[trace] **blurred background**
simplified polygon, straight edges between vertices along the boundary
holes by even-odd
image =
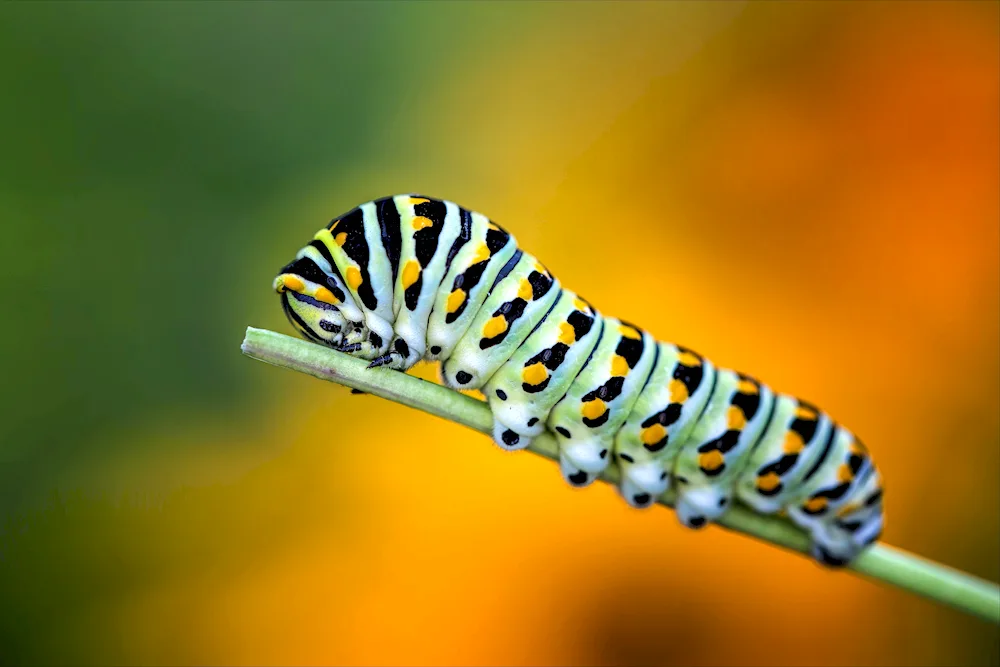
[[[867,440],[888,481],[886,542],[1000,581],[1000,287],[999,4],[995,2],[737,3],[49,3],[5,3],[0,11],[2,279],[0,442],[0,662],[8,664],[566,664],[955,665],[1000,663],[997,628],[867,580],[821,569],[803,558],[722,530],[686,531],[667,510],[633,511],[608,487],[571,490],[551,463],[527,454],[504,454],[479,435],[412,410],[243,358],[238,349],[247,324],[292,333],[270,288],[272,277],[322,224],[365,200],[408,190],[454,200],[502,223],[561,279],[600,308],[824,406]]]

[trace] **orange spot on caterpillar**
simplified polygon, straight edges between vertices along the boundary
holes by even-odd
[[[491,255],[490,251],[486,244],[481,244],[477,249],[475,254],[470,261],[470,265],[478,263],[489,259]]]
[[[681,381],[676,379],[672,379],[669,385],[670,399],[671,403],[683,403],[688,400],[689,396],[687,386]]]
[[[356,267],[351,266],[347,268],[345,277],[350,288],[355,290],[362,284],[363,280],[360,270]]]
[[[684,351],[686,352],[680,352],[678,358],[678,362],[682,365],[689,367],[697,367],[701,365],[701,359],[692,353]]]
[[[636,340],[641,338],[641,334],[636,328],[629,325],[623,325],[625,324],[619,326],[619,331],[623,337]]]
[[[738,430],[742,431],[746,425],[746,418],[744,412],[739,406],[731,405],[728,410],[727,416],[728,420],[728,426],[730,430]]]
[[[611,372],[612,376],[617,376],[619,377],[627,375],[630,369],[627,360],[623,357],[619,355],[614,355],[611,365]]]
[[[780,476],[774,472],[768,472],[768,473],[757,478],[756,485],[759,490],[767,492],[774,490],[780,483]]]
[[[724,456],[719,450],[713,450],[699,455],[699,467],[707,471],[714,471],[721,467],[724,463]]]
[[[575,342],[575,329],[567,322],[561,322],[559,328],[558,341],[568,345],[570,345]]]
[[[644,444],[651,445],[658,443],[666,436],[667,432],[665,428],[660,424],[656,423],[651,426],[643,430],[641,434],[641,439]]]
[[[466,292],[462,289],[456,289],[449,294],[446,303],[446,309],[448,313],[454,313],[464,302],[466,298]]]
[[[328,288],[321,286],[317,288],[314,296],[319,301],[333,305],[336,305],[340,302]]]
[[[533,291],[532,287],[530,283],[527,279],[522,279],[519,288],[517,295],[520,298],[526,301],[531,301],[533,296]]]
[[[420,275],[420,265],[416,260],[410,259],[405,265],[401,275],[401,283],[403,288],[407,289],[417,281]]]
[[[794,414],[796,418],[811,421],[815,421],[818,419],[818,415],[816,411],[800,404],[796,409]]]
[[[498,315],[491,318],[485,325],[483,329],[483,338],[489,339],[493,338],[507,330],[508,324],[505,318],[502,315]]]
[[[801,436],[796,431],[787,431],[785,435],[782,449],[785,454],[798,454],[804,447],[804,443]]]
[[[548,375],[547,370],[543,364],[538,362],[524,368],[522,374],[522,378],[524,382],[530,385],[539,385],[547,379]]]
[[[805,502],[802,507],[806,512],[816,513],[824,510],[827,506],[828,502],[825,497],[814,497]]]
[[[596,399],[583,403],[581,409],[581,414],[586,418],[592,420],[596,419],[605,413],[606,409],[606,404],[600,399]]]

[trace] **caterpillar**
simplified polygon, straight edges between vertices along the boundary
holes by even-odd
[[[721,517],[735,499],[759,513],[786,516],[810,535],[812,557],[829,568],[847,564],[882,534],[882,479],[862,440],[810,402],[776,392],[750,375],[719,367],[690,348],[657,340],[634,324],[601,314],[587,300],[563,287],[542,263],[518,246],[512,235],[487,217],[444,200],[406,194],[369,201],[332,220],[279,273],[273,283],[289,322],[306,339],[370,361],[370,366],[405,371],[421,360],[439,361],[442,383],[454,389],[481,389],[493,414],[493,439],[503,450],[521,450],[544,431],[552,432],[558,443],[560,471],[569,485],[587,487],[610,465],[619,466],[619,494],[633,507],[646,508],[671,487],[676,491],[675,512],[683,525],[697,529]]]

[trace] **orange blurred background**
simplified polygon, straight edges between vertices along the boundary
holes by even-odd
[[[57,179],[65,210],[33,209],[30,189],[18,180],[4,206],[39,232],[14,237],[32,249],[79,211],[95,230],[121,223],[86,261],[98,266],[85,291],[108,289],[117,314],[153,298],[163,310],[141,311],[63,354],[104,360],[78,379],[47,371],[47,383],[80,382],[80,398],[8,408],[2,485],[8,507],[0,560],[5,606],[0,635],[11,663],[166,664],[574,664],[947,665],[1000,663],[998,628],[855,576],[823,570],[804,558],[717,528],[688,532],[666,510],[631,511],[608,486],[571,490],[551,463],[527,454],[503,454],[484,437],[407,408],[240,358],[238,346],[246,324],[292,333],[269,287],[274,272],[330,218],[372,197],[411,191],[453,200],[499,221],[567,285],[597,306],[826,408],[867,442],[887,479],[885,541],[990,579],[1000,581],[1000,238],[1000,4],[993,2],[639,3],[192,4],[86,5],[71,10],[94,46],[58,49],[43,72],[76,123],[35,167],[40,175],[68,156],[88,170],[110,157],[91,148],[142,107],[136,136],[168,134],[152,146],[124,141],[95,199]],[[56,13],[20,7],[7,29],[25,56],[65,29]],[[185,147],[167,174],[144,169],[132,180],[123,166],[161,160],[175,139]],[[7,279],[49,280],[27,259]],[[94,56],[92,86],[66,63]],[[11,388],[37,378],[37,367],[17,366]],[[111,76],[108,63],[132,58],[140,65]],[[76,409],[98,417],[60,427]],[[139,369],[103,388],[116,367]],[[32,127],[23,101],[13,115]],[[43,422],[53,434],[29,439]]]

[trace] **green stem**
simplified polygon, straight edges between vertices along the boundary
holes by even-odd
[[[455,422],[487,435],[491,433],[492,415],[485,402],[413,376],[385,369],[367,369],[367,362],[300,339],[249,326],[241,350],[250,357],[364,391]],[[848,567],[855,572],[948,605],[996,624],[1000,624],[1000,586],[884,544],[879,543],[866,550]],[[798,552],[808,552],[809,540],[805,533],[786,520],[777,517],[760,515],[736,504],[717,523],[725,528],[752,536]],[[556,443],[549,434],[533,439],[530,450],[554,461],[557,457]],[[617,470],[610,468],[601,478],[611,484],[617,483]],[[672,498],[668,492],[658,501],[672,508]]]

